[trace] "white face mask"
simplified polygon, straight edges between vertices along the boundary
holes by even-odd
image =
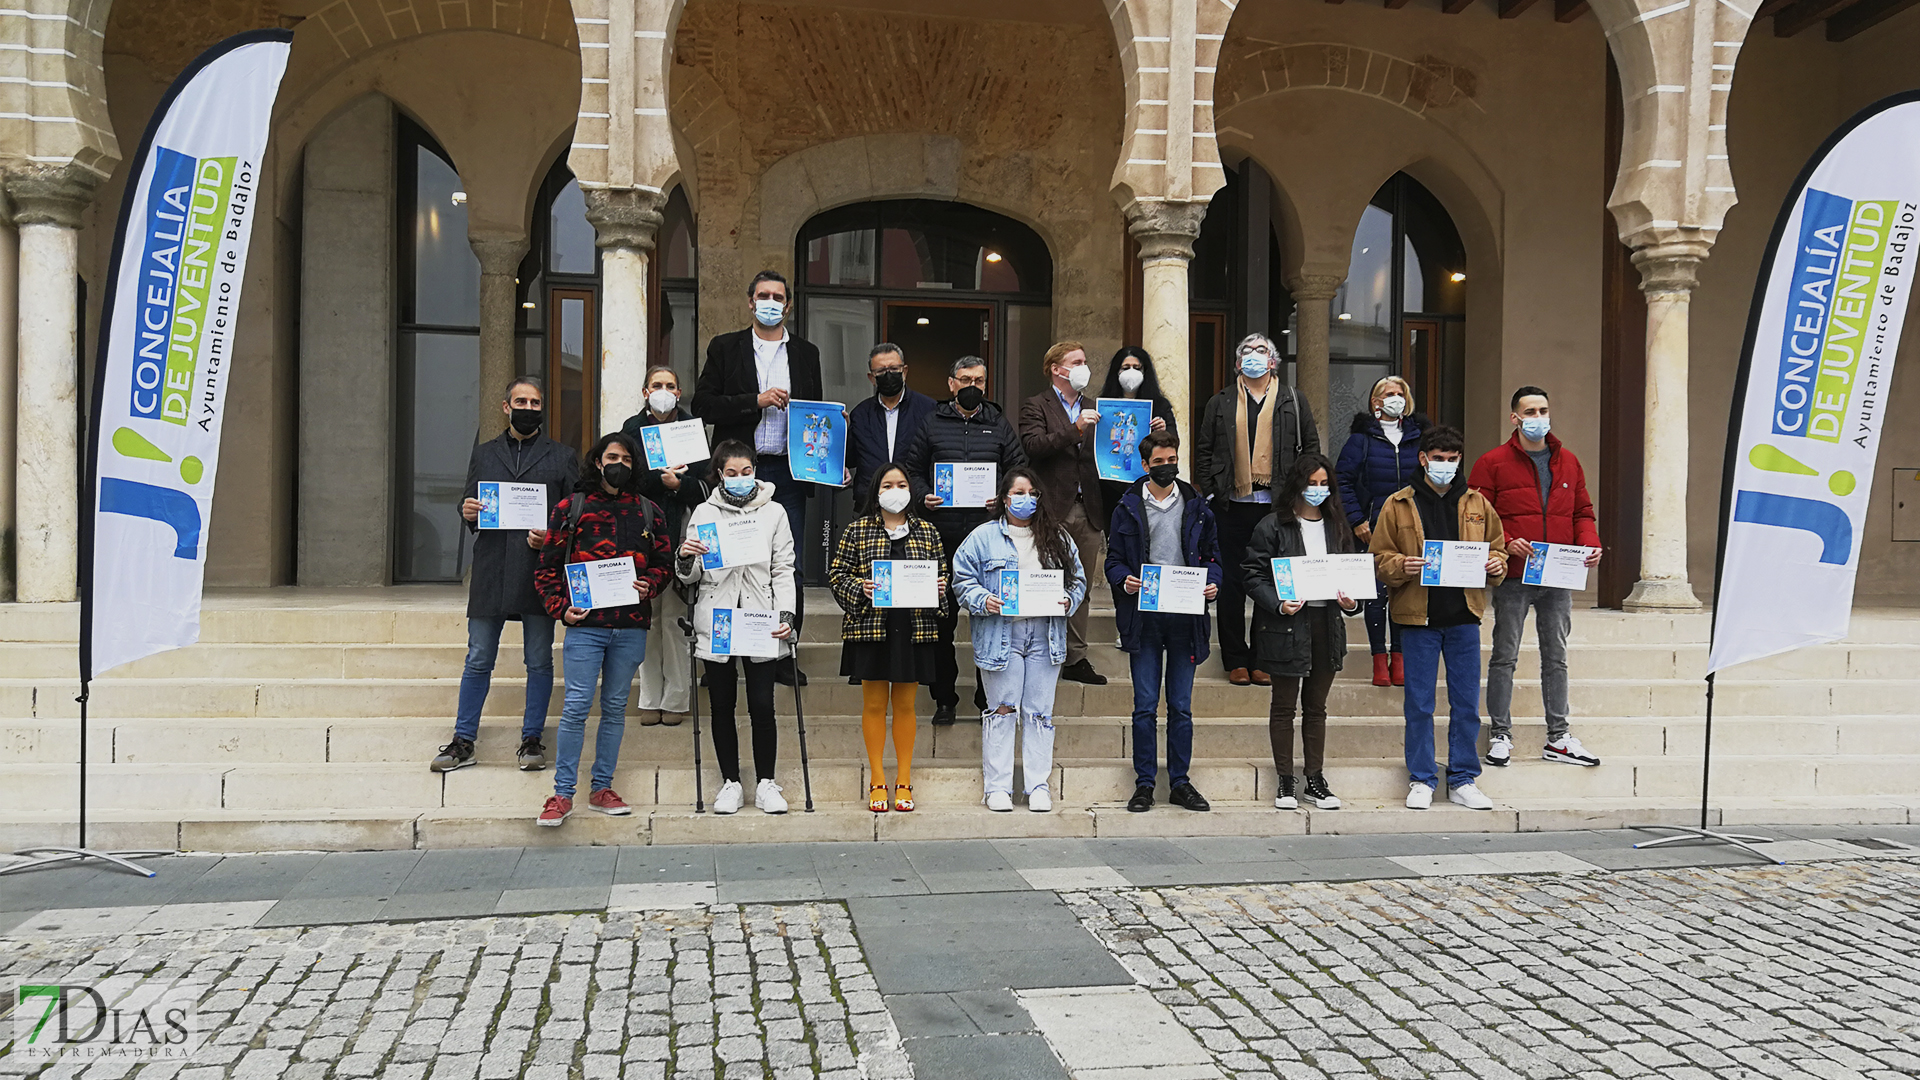
[[[1068,369],[1067,380],[1070,387],[1077,392],[1085,389],[1090,381],[1090,369],[1083,364],[1072,368]]]
[[[1398,418],[1405,414],[1406,401],[1403,396],[1395,394],[1382,399],[1381,412],[1390,418]]]
[[[1144,372],[1140,369],[1123,369],[1118,376],[1119,385],[1127,392],[1131,393],[1138,390],[1144,382]]]
[[[657,389],[650,392],[648,396],[648,405],[655,413],[664,415],[674,410],[677,405],[678,399],[677,393],[664,389]]]
[[[910,490],[902,488],[891,488],[881,492],[878,497],[878,503],[882,509],[890,513],[898,514],[904,511],[910,500]]]
[[[1426,465],[1426,474],[1435,487],[1444,488],[1449,487],[1457,475],[1459,464],[1459,460],[1429,460]]]

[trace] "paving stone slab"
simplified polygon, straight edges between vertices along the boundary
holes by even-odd
[[[1069,1074],[1042,1037],[1036,1034],[1000,1034],[967,1037],[923,1038],[906,1040],[906,1051],[913,1064],[915,1080],[980,1080],[983,1076],[999,1080],[1068,1080]]]

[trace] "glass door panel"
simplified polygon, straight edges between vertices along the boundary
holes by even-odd
[[[1195,313],[1190,316],[1190,415],[1183,420],[1189,432],[1197,432],[1207,401],[1227,383],[1225,357],[1225,315],[1217,313]]]
[[[886,340],[902,347],[908,360],[910,388],[942,401],[949,396],[947,378],[953,362],[961,356],[974,355],[987,360],[990,373],[993,369],[993,304],[927,304],[891,301],[885,304]]]
[[[1402,375],[1410,382],[1416,407],[1437,422],[1442,422],[1442,358],[1441,326],[1438,320],[1409,318],[1404,321]]]
[[[478,335],[414,332],[402,335],[404,465],[395,579],[402,582],[458,581],[464,574],[471,549],[470,535],[459,521],[459,503],[475,435],[473,426],[478,407]]]
[[[596,422],[598,353],[594,343],[594,296],[592,290],[555,288],[550,291],[551,323],[547,367],[549,435],[584,456],[599,433]]]

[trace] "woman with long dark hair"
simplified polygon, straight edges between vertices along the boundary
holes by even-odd
[[[1045,509],[1036,475],[1025,466],[1011,469],[1000,478],[997,516],[976,528],[960,545],[953,559],[954,592],[969,613],[975,661],[983,674],[988,705],[983,715],[982,754],[986,805],[995,812],[1010,811],[1016,732],[1021,736],[1028,809],[1045,813],[1053,808],[1049,785],[1054,737],[1053,703],[1067,648],[1067,614],[1080,604],[1088,587],[1076,546],[1060,521]],[[1057,610],[1025,612],[1020,616],[1003,615],[1002,574],[1028,571],[1061,570],[1063,586]]]
[[[1283,601],[1278,596],[1270,561],[1276,558],[1353,553],[1352,531],[1344,519],[1333,463],[1319,453],[1307,453],[1298,457],[1270,514],[1256,528],[1242,563],[1248,592],[1255,605],[1253,632],[1257,666],[1272,678],[1269,732],[1279,782],[1276,809],[1297,809],[1292,753],[1296,705],[1299,712],[1305,764],[1305,795],[1320,809],[1339,809],[1340,801],[1331,791],[1323,774],[1328,695],[1336,674],[1341,670],[1348,643],[1342,614],[1350,616],[1362,609],[1358,600],[1341,593],[1337,600]]]
[[[874,813],[913,811],[911,770],[917,730],[916,697],[919,685],[933,685],[936,666],[937,616],[948,611],[945,576],[939,578],[935,608],[874,607],[876,560],[931,561],[944,566],[944,552],[937,530],[918,513],[907,472],[898,463],[890,463],[877,470],[868,490],[862,514],[842,531],[828,568],[828,584],[844,613],[842,674],[860,680],[863,696],[862,731],[870,766],[870,810]],[[892,705],[897,787],[889,791],[884,768],[888,702]]]
[[[1152,356],[1143,347],[1127,346],[1118,350],[1110,360],[1105,378],[1098,396],[1102,398],[1127,398],[1152,401],[1152,419],[1149,432],[1140,432],[1140,438],[1153,431],[1165,430],[1178,435],[1178,424],[1172,405],[1162,394]],[[1115,508],[1132,485],[1126,482],[1102,480],[1103,507]],[[1109,523],[1099,522],[1104,532]]]

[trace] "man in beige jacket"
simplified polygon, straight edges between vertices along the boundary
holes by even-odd
[[[1428,809],[1438,784],[1433,717],[1439,666],[1445,662],[1450,706],[1447,777],[1450,801],[1471,809],[1491,809],[1492,801],[1474,784],[1481,771],[1479,752],[1480,621],[1486,612],[1488,589],[1497,586],[1506,574],[1503,531],[1494,507],[1459,474],[1464,447],[1459,431],[1440,425],[1422,435],[1418,460],[1422,473],[1412,484],[1389,497],[1382,506],[1370,545],[1379,579],[1390,587],[1389,618],[1403,629],[1405,754],[1409,777],[1408,809]],[[1485,586],[1465,587],[1438,584],[1442,564],[1429,562],[1429,541],[1474,543],[1485,572]],[[1456,566],[1444,566],[1450,578]]]

